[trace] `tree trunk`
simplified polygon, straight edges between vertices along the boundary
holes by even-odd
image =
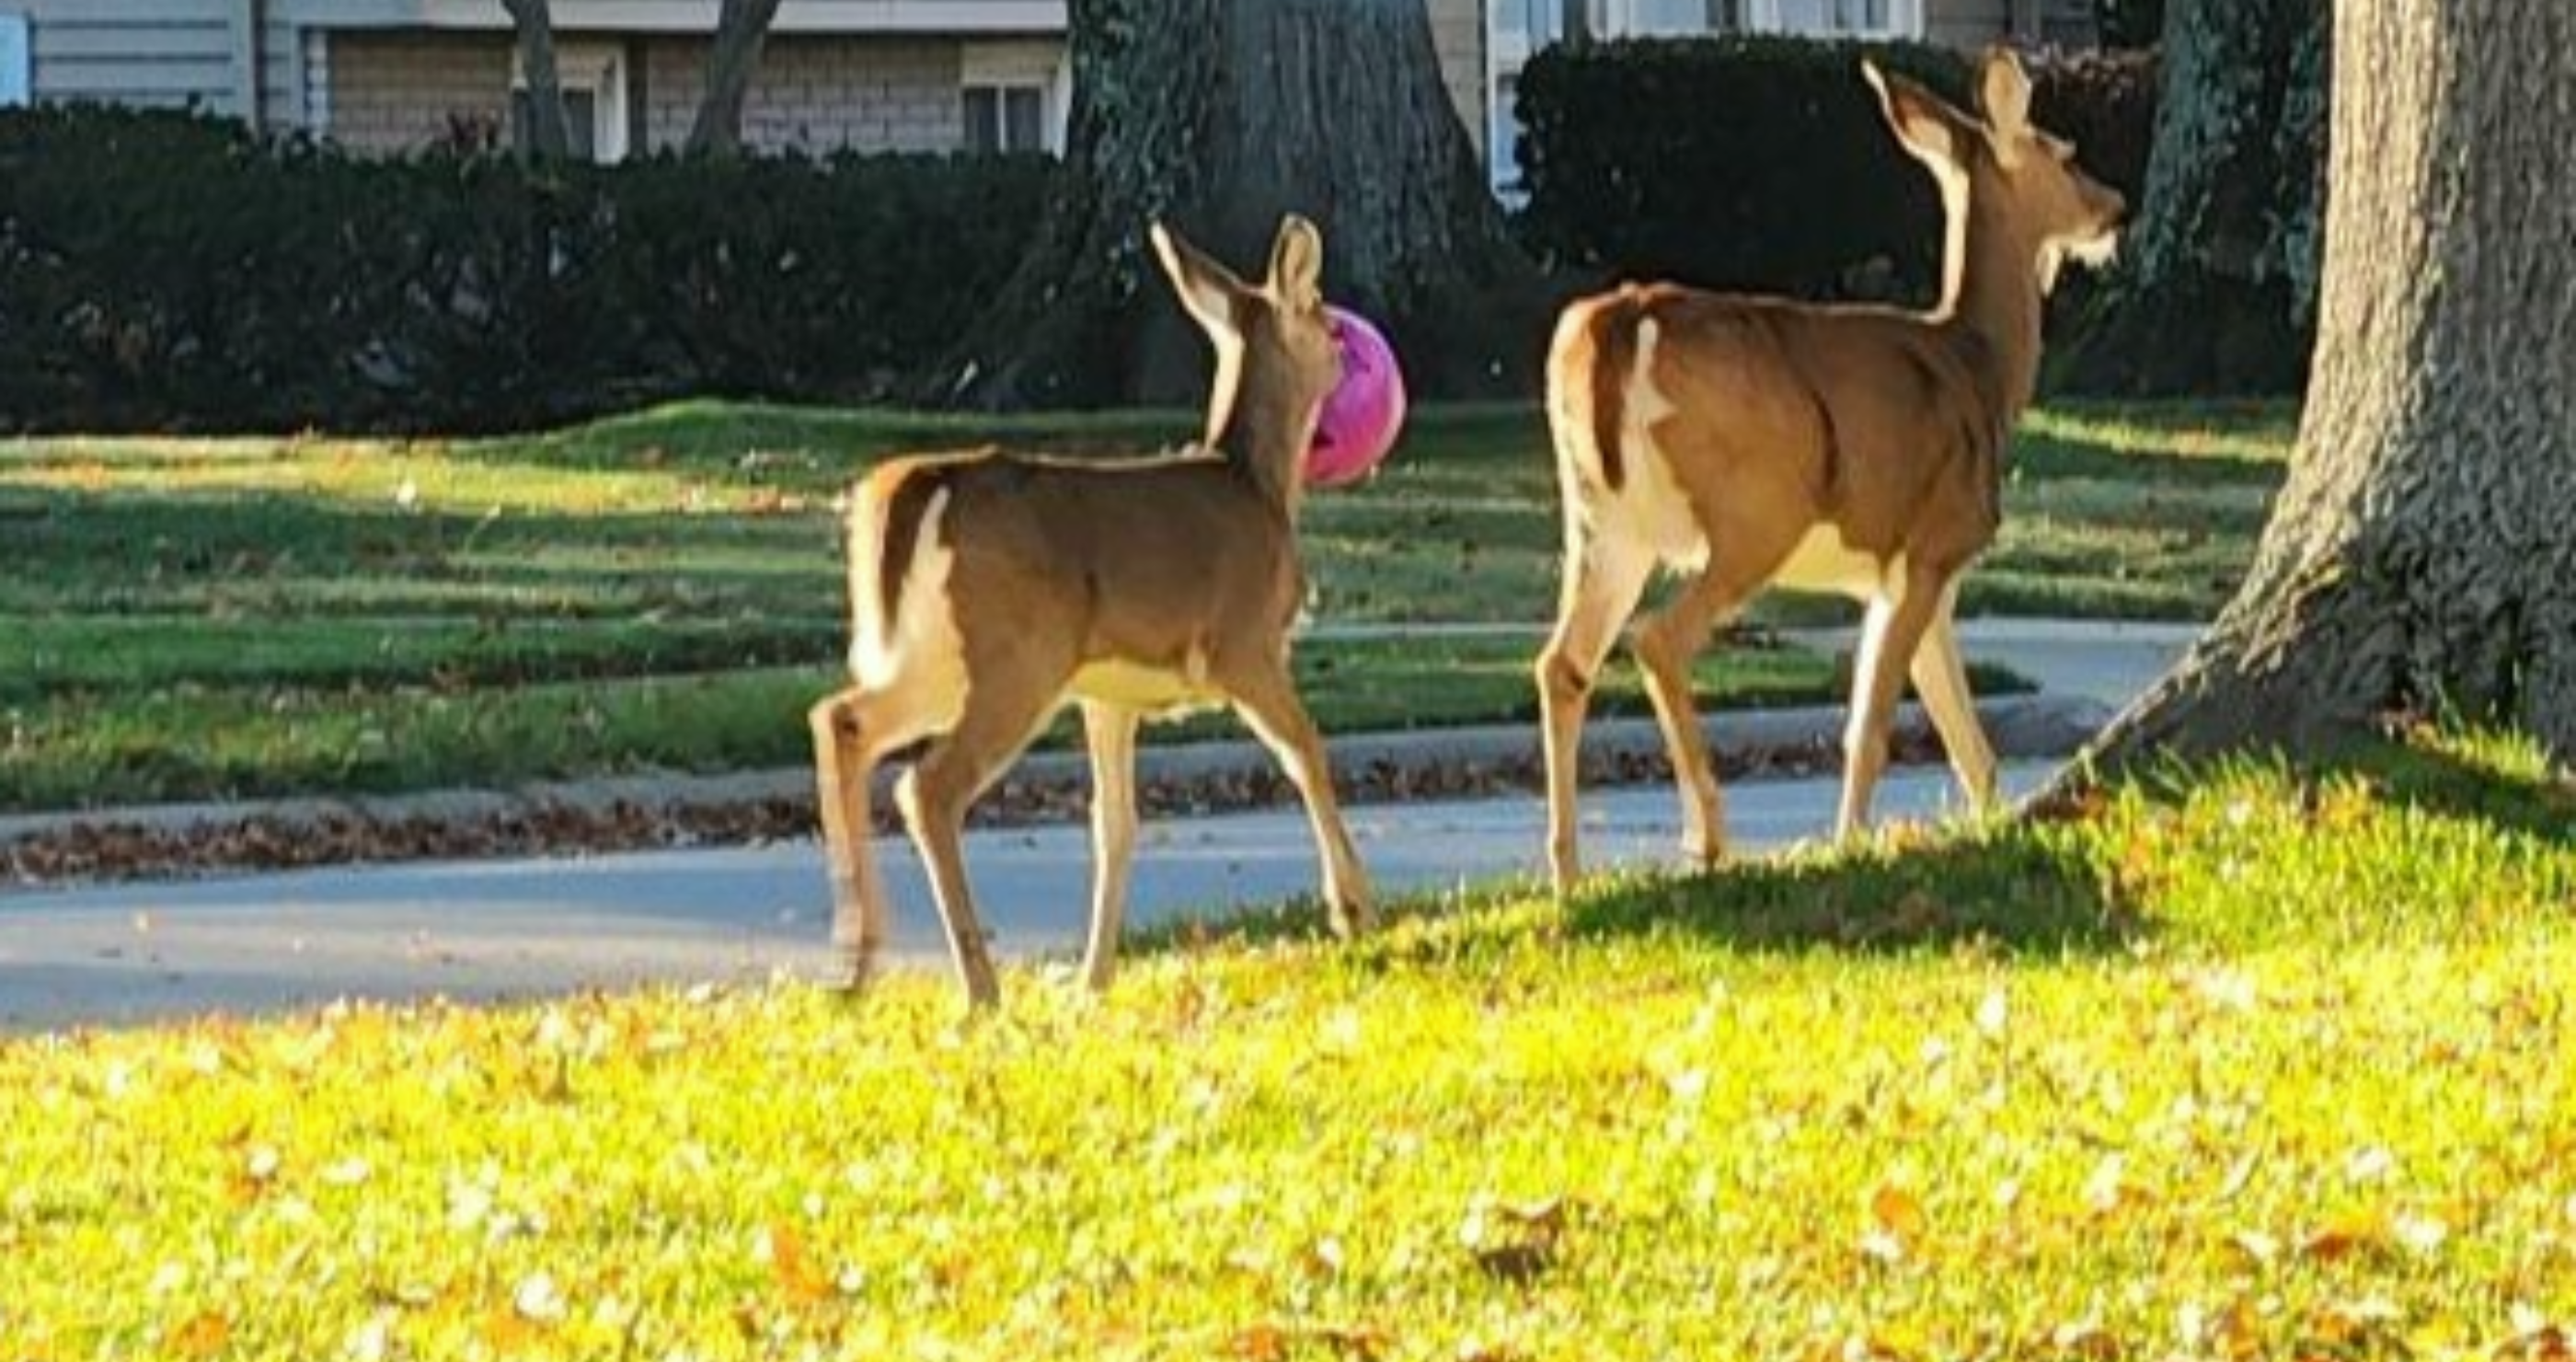
[[[2144,201],[2122,245],[2123,265],[2093,305],[2100,320],[2073,338],[2056,367],[2064,384],[2087,391],[2145,394],[2293,391],[2306,367],[2315,312],[2321,241],[2328,34],[2327,0],[2175,0],[2166,7],[2162,43],[2163,79]]]
[[[1418,392],[1435,395],[1511,389],[1536,369],[1546,332],[1533,269],[1511,244],[1442,82],[1422,0],[1070,0],[1074,101],[1068,158],[1055,198],[1017,272],[959,346],[929,366],[913,395],[924,401],[989,409],[1088,406],[1122,402],[1193,403],[1204,398],[1208,358],[1142,250],[1147,223],[1161,217],[1238,269],[1258,266],[1284,212],[1303,212],[1324,230],[1328,295],[1385,325]]]
[[[518,151],[539,160],[560,161],[570,156],[570,144],[554,46],[549,0],[501,0],[514,25],[520,73],[525,85],[529,112],[524,122],[513,120],[519,137]]]
[[[767,35],[781,0],[723,0],[707,66],[706,89],[685,146],[689,153],[729,157],[740,151],[742,113]]]
[[[2393,713],[2453,715],[2515,724],[2535,737],[2561,766],[2576,758],[2576,159],[2576,9],[2559,0],[2449,0],[2437,5],[2352,3],[2336,6],[2332,181],[2318,345],[2297,455],[2247,584],[2175,673],[2118,720],[2097,749],[2112,766],[2158,750],[2200,755],[2258,745],[2299,747],[2363,729]]]

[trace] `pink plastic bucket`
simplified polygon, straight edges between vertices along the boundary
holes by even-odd
[[[1328,305],[1327,311],[1341,355],[1342,373],[1339,383],[1325,401],[1306,463],[1307,484],[1319,488],[1341,488],[1366,478],[1392,450],[1408,408],[1403,378],[1392,348],[1374,326],[1353,312]]]

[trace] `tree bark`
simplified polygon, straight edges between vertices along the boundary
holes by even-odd
[[[2122,248],[2123,263],[2094,304],[2099,319],[2071,341],[2056,368],[2064,383],[2083,390],[2144,394],[2292,391],[2305,370],[2315,315],[2321,236],[2329,32],[2326,0],[2174,0],[2166,7],[2162,40],[2162,84],[2145,196]]]
[[[570,143],[552,32],[550,0],[501,0],[513,22],[520,70],[526,89],[530,113],[520,130],[519,152],[539,160],[560,161],[569,157]]]
[[[1147,223],[1160,216],[1237,268],[1257,267],[1286,211],[1316,220],[1326,238],[1327,295],[1385,325],[1418,392],[1434,395],[1511,389],[1535,370],[1546,334],[1535,272],[1512,244],[1443,85],[1422,0],[1070,0],[1074,95],[1068,156],[1056,196],[1018,271],[960,345],[927,367],[912,395],[930,403],[990,409],[1196,402],[1204,397],[1208,359],[1142,250]]]
[[[2441,4],[2336,5],[2332,175],[2319,343],[2296,457],[2248,582],[2178,669],[2116,722],[2095,753],[2113,767],[2157,751],[2196,756],[2257,746],[2305,747],[2366,729],[2394,712],[2504,722],[2530,733],[2561,767],[2576,757],[2576,158],[2576,9],[2559,0],[2449,0]]]
[[[742,113],[767,35],[781,0],[723,0],[707,66],[706,88],[685,145],[690,154],[733,156],[740,151]]]

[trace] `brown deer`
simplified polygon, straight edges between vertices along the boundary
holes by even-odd
[[[2001,49],[1983,59],[1977,78],[1982,120],[1864,62],[1863,72],[1901,146],[1933,173],[1948,220],[1942,295],[1930,313],[1705,293],[1672,285],[1628,286],[1571,304],[1557,325],[1547,367],[1548,406],[1563,506],[1564,560],[1559,619],[1537,662],[1548,792],[1550,873],[1560,895],[1578,878],[1575,752],[1591,686],[1608,649],[1659,565],[1685,573],[1676,595],[1639,626],[1633,641],[1681,790],[1686,853],[1707,864],[1724,856],[1722,803],[1691,697],[1689,666],[1716,626],[1767,585],[1842,592],[1863,601],[1837,830],[1847,838],[1865,825],[1898,696],[1909,671],[1970,799],[1992,800],[1996,764],[1973,707],[1951,618],[1960,574],[1995,538],[2008,435],[2034,393],[2044,297],[2062,260],[2107,258],[2123,209],[2121,197],[2077,169],[2071,147],[2029,123],[2030,84],[2017,59]]]
[[[1140,719],[1181,709],[1230,704],[1278,759],[1303,798],[1321,852],[1324,895],[1333,929],[1347,937],[1365,926],[1370,890],[1337,807],[1321,741],[1291,682],[1288,633],[1305,593],[1295,535],[1305,454],[1340,363],[1319,292],[1323,241],[1311,223],[1291,216],[1279,228],[1265,283],[1254,288],[1158,225],[1150,233],[1159,261],[1218,355],[1203,443],[1179,452],[1112,461],[1055,459],[994,451],[890,461],[863,479],[851,500],[848,528],[852,684],[811,709],[822,819],[835,908],[833,935],[854,984],[864,980],[887,936],[888,903],[869,848],[872,769],[891,751],[927,740],[894,794],[928,872],[961,984],[977,1008],[998,1001],[998,984],[961,861],[964,814],[1069,698],[1081,704],[1092,777],[1095,871],[1084,977],[1097,990],[1111,981],[1135,831],[1133,756]]]

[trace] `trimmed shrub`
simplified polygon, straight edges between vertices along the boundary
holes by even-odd
[[[1529,246],[1554,263],[1579,270],[1814,298],[1929,299],[1937,286],[1941,225],[1938,195],[1928,175],[1898,147],[1858,69],[1863,55],[1966,105],[1971,61],[1950,49],[1920,44],[1844,44],[1771,36],[1732,35],[1710,39],[1624,41],[1537,53],[1521,76],[1522,162],[1530,199],[1518,220]],[[2088,168],[2135,198],[2152,136],[2153,63],[2136,58],[2034,63],[2035,109],[2042,125],[2077,139]]]
[[[549,422],[669,395],[703,392],[814,400],[865,398],[950,338],[1013,266],[1047,193],[1051,164],[1035,158],[792,157],[713,161],[660,157],[612,167],[529,167],[504,157],[439,152],[397,161],[360,158],[300,139],[256,139],[236,125],[188,116],[96,108],[43,108],[0,115],[0,428],[92,430],[493,429]]]
[[[1709,288],[1759,290],[1809,297],[1927,295],[1938,278],[1939,204],[1932,182],[1887,133],[1857,64],[1864,54],[1953,98],[1963,97],[1967,65],[1947,49],[1914,44],[1846,45],[1767,36],[1633,41],[1543,49],[1520,75],[1521,157],[1529,198],[1519,220],[1531,248],[1558,265],[1636,277],[1671,278]]]

